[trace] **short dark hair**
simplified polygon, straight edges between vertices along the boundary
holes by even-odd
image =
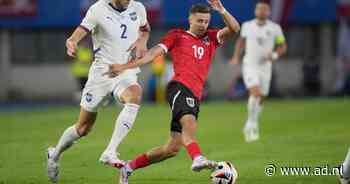
[[[192,6],[189,13],[191,14],[198,13],[209,13],[211,12],[211,8],[208,6],[204,4],[196,4],[192,5]]]
[[[265,0],[261,0],[256,3],[258,4],[264,4],[270,6],[270,3]]]

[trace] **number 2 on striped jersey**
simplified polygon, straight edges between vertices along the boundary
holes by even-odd
[[[128,37],[126,36],[127,26],[125,24],[121,24],[120,29],[121,27],[122,31],[121,37],[122,39],[126,39]]]

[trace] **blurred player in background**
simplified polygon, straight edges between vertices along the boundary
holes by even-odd
[[[249,90],[248,109],[248,117],[243,132],[244,132],[245,140],[248,142],[254,141],[259,139],[259,133],[258,124],[259,115],[262,109],[263,98],[268,97],[272,72],[272,63],[277,60],[286,52],[287,47],[281,27],[277,24],[269,20],[270,12],[270,5],[264,2],[260,2],[256,4],[255,14],[256,18],[243,24],[242,27],[241,34],[237,41],[233,57],[230,64],[237,64],[239,63],[241,51],[244,49],[245,53],[242,66],[243,78],[246,86]]]
[[[202,91],[207,78],[212,59],[214,58],[216,49],[226,40],[238,32],[240,28],[239,24],[233,16],[225,9],[220,0],[210,0],[208,1],[212,8],[220,13],[226,25],[224,29],[208,29],[211,16],[211,10],[209,6],[199,4],[193,5],[190,11],[189,20],[190,26],[188,30],[174,29],[168,32],[158,45],[153,47],[142,59],[122,65],[116,64],[111,66],[110,74],[112,77],[128,69],[135,68],[148,63],[158,56],[169,52],[171,56],[175,73],[171,81],[167,87],[167,99],[172,112],[171,131],[169,142],[159,147],[152,149],[129,162],[125,166],[121,168],[120,175],[120,184],[127,184],[130,174],[137,169],[145,167],[151,164],[157,163],[172,157],[176,156],[182,146],[184,146],[193,161],[191,168],[194,171],[199,171],[206,168],[212,168],[216,166],[216,162],[208,160],[202,153],[198,143],[195,137],[200,100],[202,96]]]
[[[131,0],[100,0],[91,6],[81,24],[66,42],[67,52],[69,56],[75,56],[78,47],[78,43],[89,33],[91,33],[93,43],[95,59],[89,72],[89,78],[84,88],[81,100],[81,108],[78,121],[73,125],[65,130],[58,142],[56,146],[48,149],[48,161],[47,165],[49,179],[53,182],[56,182],[58,178],[58,163],[61,153],[67,149],[77,140],[81,137],[87,135],[93,126],[97,116],[97,110],[104,100],[112,95],[124,103],[124,107],[117,118],[114,131],[109,144],[100,157],[100,161],[105,164],[116,166],[124,164],[117,157],[116,149],[132,127],[139,109],[141,100],[142,90],[137,81],[137,74],[140,70],[137,68],[126,70],[118,76],[114,78],[110,78],[102,74],[109,70],[109,65],[116,63],[122,64],[128,62],[131,55],[131,51],[135,51],[136,57],[141,57],[146,51],[150,28],[147,20],[145,7],[139,2]]]
[[[340,183],[341,184],[350,184],[350,147],[347,154],[347,155],[342,165],[342,173],[340,175],[340,179],[339,177]]]

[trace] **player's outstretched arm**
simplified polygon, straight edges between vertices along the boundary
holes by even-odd
[[[136,56],[137,59],[142,58],[145,54],[147,51],[147,43],[149,39],[150,33],[150,29],[151,31],[150,25],[147,23],[146,25],[141,28],[140,28],[139,32],[139,36],[137,40],[131,45],[127,51],[130,51],[135,50]]]
[[[76,28],[72,35],[66,40],[66,42],[67,54],[72,57],[75,57],[75,55],[78,45],[79,42],[87,35],[87,31],[79,26],[80,27]]]
[[[235,33],[238,33],[240,29],[240,25],[236,19],[227,11],[223,5],[220,0],[207,0],[208,2],[214,10],[218,11],[221,15],[226,25],[226,27],[220,30],[220,40],[224,41],[225,40],[228,38],[232,37]]]
[[[119,75],[118,74],[125,70],[138,67],[149,63],[151,62],[157,57],[165,53],[164,49],[161,46],[157,45],[153,47],[148,51],[147,51],[144,57],[140,59],[138,59],[134,61],[129,62],[125,64],[116,64],[110,65],[110,69],[109,74],[111,76]]]

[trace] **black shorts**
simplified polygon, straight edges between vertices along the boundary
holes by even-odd
[[[171,109],[172,113],[171,127],[171,131],[179,132],[181,133],[182,131],[182,127],[180,123],[180,119],[186,114],[190,114],[194,115],[196,119],[198,118],[199,108],[200,104],[198,99],[193,95],[192,91],[185,86],[179,82],[173,81],[172,81],[168,84],[167,89],[167,100]]]

